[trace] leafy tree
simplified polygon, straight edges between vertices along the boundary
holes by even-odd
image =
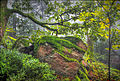
[[[109,66],[110,64],[110,56],[111,48],[114,49],[119,49],[120,47],[120,41],[119,43],[120,37],[119,39],[120,33],[120,29],[117,27],[115,27],[117,21],[119,21],[120,13],[120,3],[118,0],[108,1],[89,1],[91,2],[85,1],[72,1],[68,0],[64,1],[60,1],[36,0],[35,1],[29,0],[14,0],[14,3],[13,3],[11,8],[6,7],[11,5],[7,5],[10,4],[9,0],[0,0],[0,42],[6,42],[6,41],[5,41],[8,36],[6,36],[7,32],[12,30],[7,28],[8,20],[9,22],[8,18],[14,13],[21,15],[23,20],[19,20],[19,25],[15,26],[15,22],[13,20],[14,24],[14,29],[17,33],[16,27],[19,27],[20,25],[20,29],[18,30],[24,30],[24,31],[20,31],[21,35],[25,30],[25,33],[27,30],[31,32],[30,29],[32,29],[33,26],[29,27],[30,26],[25,24],[29,23],[28,20],[23,18],[24,17],[29,19],[33,22],[41,26],[42,27],[47,29],[47,31],[51,33],[51,32],[57,36],[58,34],[67,35],[71,35],[71,34],[80,38],[84,39],[85,41],[88,45],[88,55],[91,59],[93,56],[94,42],[100,40],[104,41],[109,40]],[[36,3],[34,4],[40,3],[41,5],[40,10],[36,11],[34,9],[38,6],[33,6],[34,2]],[[34,38],[35,37],[39,37],[39,30],[37,30],[31,37],[33,40]],[[45,21],[40,20],[45,18],[43,18],[43,17],[44,13],[47,20]],[[16,42],[17,40],[11,37],[8,37],[15,41]],[[44,8],[42,4],[46,5],[46,8],[44,5]],[[8,39],[7,42],[11,42]],[[26,30],[23,29],[27,28],[26,29]],[[10,34],[11,36],[13,35],[11,34]],[[12,45],[8,46],[11,47],[11,46]]]
[[[6,28],[7,22],[8,24],[8,19],[10,16],[11,15],[14,13],[17,13],[32,20],[34,22],[42,26],[43,27],[44,27],[52,31],[57,31],[57,29],[50,28],[50,27],[46,25],[49,23],[45,23],[41,22],[40,21],[35,19],[34,16],[33,16],[29,13],[23,13],[27,10],[31,8],[30,5],[30,1],[28,0],[24,0],[20,3],[18,2],[16,3],[17,7],[12,8],[14,9],[7,8],[7,4],[8,0],[1,0],[0,3],[1,7],[0,5],[0,11],[1,15],[0,20],[0,28],[1,26],[0,33],[0,41],[1,41],[4,35],[4,33]],[[24,11],[21,11],[22,7],[23,9]],[[25,5],[25,9],[24,6],[20,6],[23,5]]]

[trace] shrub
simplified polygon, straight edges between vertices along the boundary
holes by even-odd
[[[7,81],[5,80],[10,81],[37,81],[35,80],[40,81],[52,81],[57,78],[55,77],[57,76],[52,75],[54,74],[54,71],[52,70],[50,70],[50,66],[46,63],[40,63],[39,60],[34,58],[30,55],[25,54],[21,53],[17,52],[19,51],[13,50],[0,49],[0,80],[3,81]]]

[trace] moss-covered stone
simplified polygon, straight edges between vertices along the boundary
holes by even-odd
[[[85,49],[83,49],[78,46],[76,46],[78,45],[74,42],[75,43],[71,42],[73,37],[69,40],[66,40],[66,39],[54,36],[42,36],[39,38],[33,39],[35,40],[34,43],[34,48],[35,46],[34,50],[36,53],[37,58],[40,58],[40,61],[43,61],[49,63],[56,72],[56,73],[61,74],[65,76],[69,76],[74,77],[76,76],[80,69],[80,68],[82,69],[81,72],[83,70],[82,74],[86,75],[85,79],[88,76],[84,67],[81,63],[82,57],[84,55],[85,51]],[[75,36],[75,39],[72,40],[74,40],[77,39],[77,41],[75,42],[78,42],[82,40],[78,38],[78,39]]]
[[[59,37],[53,36],[42,36],[41,38],[37,38],[35,41],[35,52],[39,46],[44,44],[47,43],[49,44],[54,48],[60,51],[63,51],[64,49],[64,47],[70,48],[74,48],[80,52],[83,52],[84,54],[85,50],[83,49],[82,49],[76,45],[69,41],[64,39],[60,39]]]

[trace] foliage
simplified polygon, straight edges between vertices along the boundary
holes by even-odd
[[[34,58],[30,55],[23,54],[18,52],[18,51],[15,50],[11,51],[13,50],[0,49],[0,78],[1,80],[14,81],[31,81],[35,80],[44,81],[50,80],[52,81],[57,77],[53,75],[54,73],[54,71],[50,70],[50,66],[46,63],[40,63],[39,60]]]
[[[3,39],[2,40],[0,43],[0,44],[9,49],[11,48],[13,44],[16,40],[15,38],[10,36],[9,33],[10,32],[16,32],[11,28],[6,28]]]
[[[108,66],[105,64],[99,61],[96,61],[99,59],[96,60],[94,57],[93,62],[90,62],[90,58],[89,55],[85,54],[83,60],[84,58],[84,63],[82,61],[83,66],[84,65],[85,69],[87,65],[87,68],[90,68],[88,69],[87,70],[89,76],[92,81],[107,81],[108,79]],[[111,72],[111,78],[109,78],[113,81],[119,81],[120,79],[120,78],[119,75],[120,77],[119,71],[120,73],[120,70],[114,69],[115,68],[110,68]]]
[[[70,77],[60,76],[62,75],[57,75],[57,77],[56,81],[70,81],[70,80],[74,81],[74,78]]]
[[[21,43],[25,46],[29,46],[29,43],[31,43],[35,42],[35,47],[34,51],[37,51],[38,46],[42,44],[45,44],[46,42],[52,45],[57,51],[62,56],[67,59],[71,61],[76,61],[75,59],[71,59],[62,54],[62,51],[64,51],[64,47],[62,46],[66,46],[68,48],[74,48],[80,52],[85,52],[85,50],[81,49],[74,44],[77,40],[77,39],[74,41],[66,40],[56,37],[49,36],[40,36],[41,33],[45,33],[44,35],[46,34],[46,32],[42,32],[38,30],[32,31],[30,30],[32,30],[34,26],[27,25],[27,22],[28,20],[22,17],[21,16],[22,16],[26,17],[30,19],[37,24],[41,26],[50,30],[48,34],[50,35],[51,32],[50,31],[55,31],[52,33],[55,33],[65,35],[71,34],[75,36],[79,36],[81,39],[85,39],[85,43],[90,37],[91,41],[95,42],[99,40],[103,42],[107,40],[111,37],[112,46],[112,50],[119,50],[120,46],[120,41],[119,43],[120,37],[120,30],[118,25],[116,26],[115,26],[117,21],[119,21],[120,15],[120,3],[118,0],[110,1],[98,1],[100,0],[94,1],[82,1],[76,2],[78,1],[73,2],[69,0],[63,1],[53,1],[41,0],[43,1],[47,4],[47,8],[44,13],[45,14],[47,14],[47,22],[40,22],[39,17],[41,20],[41,13],[39,16],[39,9],[36,8],[32,6],[31,0],[22,0],[14,1],[14,3],[12,5],[12,9],[8,9],[7,6],[7,0],[0,0],[0,5],[1,3],[0,10],[0,15],[1,13],[0,21],[0,46],[1,44],[5,47],[9,49],[14,45],[16,45],[16,41],[19,40],[19,36],[17,40],[15,37],[16,36],[6,35],[7,33],[5,32],[4,34],[4,31],[11,32],[9,31],[15,32],[10,29],[5,29],[8,27],[5,27],[8,22],[8,17],[13,13],[17,13],[21,15],[19,16],[21,20],[17,22],[21,22],[20,23],[17,28],[20,30],[20,35],[27,35],[33,33],[35,33],[30,37],[32,38],[27,40],[25,39],[20,40],[17,44],[18,46],[18,48]],[[89,59],[91,59],[91,55],[94,54],[92,57],[95,56],[96,53],[89,52],[89,55],[86,55],[86,62],[89,61],[88,63],[90,63]],[[100,45],[99,51],[101,48],[101,53],[97,56],[96,57],[100,56],[101,54],[105,54],[102,49]],[[99,72],[103,73],[102,72],[106,74],[107,71],[103,71],[103,70],[99,68],[97,68],[101,70],[97,72],[99,73]],[[100,76],[98,75],[96,74],[98,80],[102,80]],[[102,74],[100,75],[103,76],[103,79],[107,77]],[[83,23],[76,23],[74,22],[79,21]],[[32,12],[36,10],[38,10],[34,13]],[[4,77],[8,76],[7,73]],[[38,2],[42,1],[40,0],[36,1]],[[88,49],[88,51],[91,51],[89,48]],[[41,38],[36,38],[36,37],[40,37]],[[82,65],[83,69],[85,68]],[[38,13],[36,16],[37,11]],[[12,21],[10,20],[9,20],[10,22]],[[72,20],[72,22],[69,21]],[[108,30],[112,29],[111,30],[111,31]],[[94,70],[95,72],[97,71],[95,70]],[[117,80],[116,77],[115,80]],[[2,38],[2,43],[1,41]],[[54,24],[53,22],[54,20]]]
[[[96,61],[94,62],[89,66],[92,67],[93,72],[92,70],[93,75],[92,78],[93,81],[97,80],[100,81],[98,80],[102,81],[106,81],[108,78],[108,69],[107,65],[104,64]],[[110,67],[111,71],[111,80],[115,81],[119,81],[120,79],[120,77],[119,70],[111,68]]]

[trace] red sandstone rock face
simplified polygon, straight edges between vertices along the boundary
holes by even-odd
[[[51,68],[55,70],[57,74],[62,75],[73,77],[76,75],[80,67],[80,65],[76,62],[70,62],[68,61],[57,53],[52,51],[55,49],[51,47],[51,46],[47,44],[47,45],[42,46],[44,45],[42,45],[40,46],[37,54],[37,58],[39,58],[41,62],[42,61],[46,62],[51,65]],[[65,56],[68,56],[66,57],[77,59],[79,61],[81,61],[82,60],[83,54],[78,52],[78,51],[72,49],[72,48],[69,50],[73,50],[71,51],[67,51],[70,49],[66,48],[65,46],[65,51],[63,52]],[[81,42],[78,46],[84,47],[84,49],[87,49],[83,46],[79,45],[81,44]]]
[[[56,71],[56,73],[63,75],[72,76],[74,76],[76,74],[79,68],[79,64],[76,62],[66,62],[64,58],[59,55],[58,53],[55,53],[51,56],[53,57],[47,57],[49,58],[45,59],[46,62],[52,66],[50,67]]]

